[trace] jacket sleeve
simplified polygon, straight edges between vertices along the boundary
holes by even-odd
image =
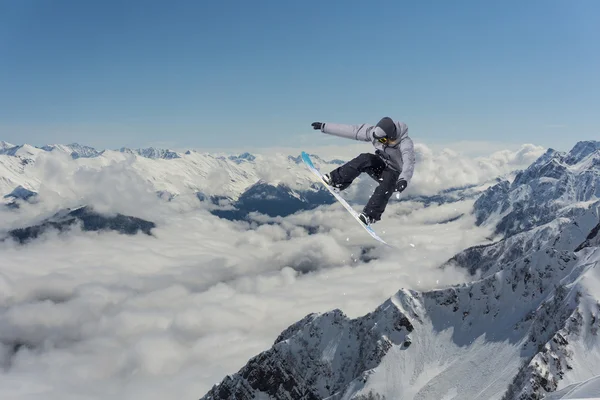
[[[374,126],[365,124],[357,125],[350,125],[330,123],[326,123],[322,126],[321,131],[327,134],[362,141],[371,141],[372,137],[371,132]]]
[[[415,162],[415,157],[413,140],[406,136],[400,143],[400,149],[402,156],[403,160],[403,164],[402,171],[398,179],[405,179],[410,184],[413,175]]]

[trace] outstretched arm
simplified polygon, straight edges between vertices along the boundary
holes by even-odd
[[[357,125],[352,125],[329,123],[324,123],[321,127],[321,131],[327,134],[333,135],[337,136],[361,141],[372,141],[372,136],[371,132],[374,126],[365,124]]]

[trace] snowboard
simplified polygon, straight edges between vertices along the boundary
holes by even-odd
[[[387,246],[393,247],[387,243],[380,237],[377,234],[372,228],[371,226],[362,223],[359,218],[359,213],[354,210],[340,195],[340,194],[324,182],[322,173],[314,166],[314,165],[310,157],[306,152],[302,152],[301,157],[303,161],[309,169],[327,189],[344,207],[354,218],[374,239]]]

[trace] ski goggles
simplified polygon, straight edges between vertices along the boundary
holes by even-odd
[[[395,147],[399,144],[400,140],[400,138],[390,139],[387,135],[385,131],[379,127],[375,127],[374,131],[373,132],[373,139],[377,140],[379,143],[383,144],[388,147]]]
[[[373,138],[377,140],[379,142],[383,144],[387,144],[388,143],[388,139],[386,134],[384,130],[379,127],[375,127],[374,130],[373,134]]]
[[[377,141],[387,146],[388,147],[394,147],[399,143],[398,139],[394,140],[391,140],[387,137],[374,137],[378,140]]]

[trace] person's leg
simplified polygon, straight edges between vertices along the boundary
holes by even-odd
[[[376,155],[368,153],[363,153],[341,166],[330,172],[330,176],[332,181],[332,186],[336,187],[343,191],[346,188],[363,172],[368,172],[371,176],[375,175],[379,176],[386,167],[385,163]]]
[[[379,185],[375,190],[373,194],[364,208],[363,211],[367,216],[376,221],[380,220],[389,200],[395,189],[396,182],[400,173],[389,168],[385,168],[382,173],[379,179]]]

